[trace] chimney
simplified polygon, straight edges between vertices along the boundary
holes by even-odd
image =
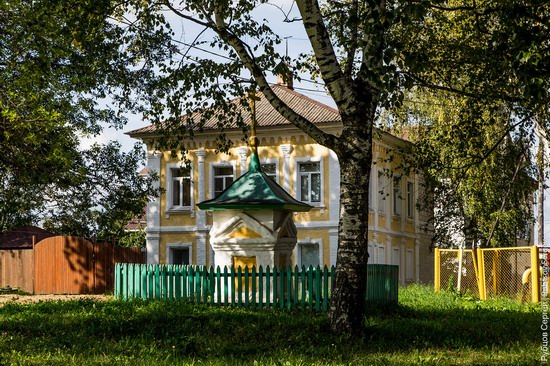
[[[277,85],[281,85],[286,87],[289,89],[293,90],[293,78],[291,70],[289,68],[286,63],[282,62],[281,62],[275,67],[274,71],[277,75],[277,79],[276,83]]]

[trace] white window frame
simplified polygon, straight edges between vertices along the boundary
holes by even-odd
[[[415,195],[415,185],[413,181],[409,180],[407,180],[406,192],[407,196],[407,218],[410,219],[414,219],[415,215],[416,208]],[[412,188],[411,192],[410,190],[409,192],[409,184]]]
[[[168,243],[166,246],[166,263],[169,264],[173,264],[174,257],[173,256],[173,250],[183,249],[188,248],[189,252],[189,265],[193,264],[193,247],[192,243],[186,242],[178,242],[176,243]]]
[[[295,259],[295,263],[301,271],[302,264],[301,261],[301,246],[305,244],[305,245],[318,244],[319,248],[319,264],[320,268],[324,268],[323,255],[323,243],[322,239],[307,238],[298,240],[296,245],[293,251],[293,254]]]
[[[208,195],[210,199],[216,198],[214,196],[214,172],[216,167],[232,167],[233,169],[233,181],[237,180],[236,179],[236,161],[232,160],[233,161],[224,161],[212,163],[209,164],[209,193]]]
[[[371,264],[386,264],[387,260],[385,250],[385,245],[377,242],[371,241],[368,245],[369,260],[367,261]],[[382,261],[381,259],[382,255],[384,257]]]
[[[320,157],[306,157],[302,158],[294,158],[294,176],[295,198],[300,201],[306,203],[314,207],[325,208],[325,192],[324,187],[325,183],[324,172],[324,159]],[[304,163],[316,163],[319,162],[320,180],[320,202],[315,202],[301,201],[300,196],[301,187],[300,182],[299,164]]]
[[[398,175],[393,175],[392,178],[392,214],[395,216],[402,216],[402,200],[401,196],[402,188],[402,177]]]
[[[275,164],[276,173],[275,174],[275,181],[279,184],[280,179],[279,168],[279,159],[275,158],[263,158],[265,159],[261,159],[261,165],[266,164]]]
[[[173,187],[172,182],[173,178],[172,173],[173,169],[178,169],[182,168],[181,163],[167,163],[166,166],[166,196],[166,212],[188,211],[193,212],[194,204],[194,189],[193,168],[192,163],[189,167],[190,191],[190,206],[173,206]]]

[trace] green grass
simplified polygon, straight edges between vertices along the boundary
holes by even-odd
[[[78,301],[20,304],[11,303],[0,308],[0,365],[98,365],[209,365],[213,364],[290,365],[535,365],[540,357],[541,335],[541,305],[521,304],[505,299],[482,302],[450,293],[435,294],[427,287],[411,286],[400,291],[400,306],[392,308],[371,308],[364,336],[355,338],[335,337],[327,333],[327,315],[312,315],[274,311],[251,311],[165,302]]]

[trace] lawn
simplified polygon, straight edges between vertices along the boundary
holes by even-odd
[[[389,309],[371,307],[364,336],[355,338],[335,337],[328,334],[326,314],[311,315],[298,312],[254,311],[193,305],[175,302],[70,301],[29,304],[10,303],[0,308],[0,365],[126,365],[244,365],[457,365],[535,365],[540,358],[541,336],[541,307],[503,299],[483,302],[449,293],[434,294],[429,287],[411,286],[400,291],[400,306]]]

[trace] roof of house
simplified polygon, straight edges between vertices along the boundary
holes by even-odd
[[[271,86],[277,96],[294,111],[310,121],[314,123],[333,122],[341,120],[337,110],[312,99],[282,85],[275,84]],[[257,92],[257,96],[260,98],[256,103],[257,127],[288,125],[292,124],[276,110],[265,97],[262,93]],[[240,103],[240,99],[236,98],[228,102],[236,106],[236,110],[240,113],[245,125],[249,125],[251,121],[251,117],[249,111]],[[125,133],[133,137],[139,137],[149,135],[154,135],[157,130],[156,125],[150,125],[145,127],[130,131]],[[215,113],[204,123],[203,130],[214,130],[218,129],[218,115]],[[188,116],[182,117],[182,121],[188,118],[199,120],[201,115],[200,111]],[[238,128],[238,126],[234,123],[224,128]]]
[[[56,235],[38,227],[34,226],[26,226],[1,234],[0,235],[0,250],[7,249],[32,249],[33,245],[33,236],[35,244],[44,239]]]
[[[306,212],[310,210],[313,206],[298,201],[292,197],[270,177],[262,171],[261,165],[256,150],[251,156],[251,158],[248,171],[234,182],[216,198],[202,202],[197,205],[202,210],[254,209],[272,209],[277,210]]]

